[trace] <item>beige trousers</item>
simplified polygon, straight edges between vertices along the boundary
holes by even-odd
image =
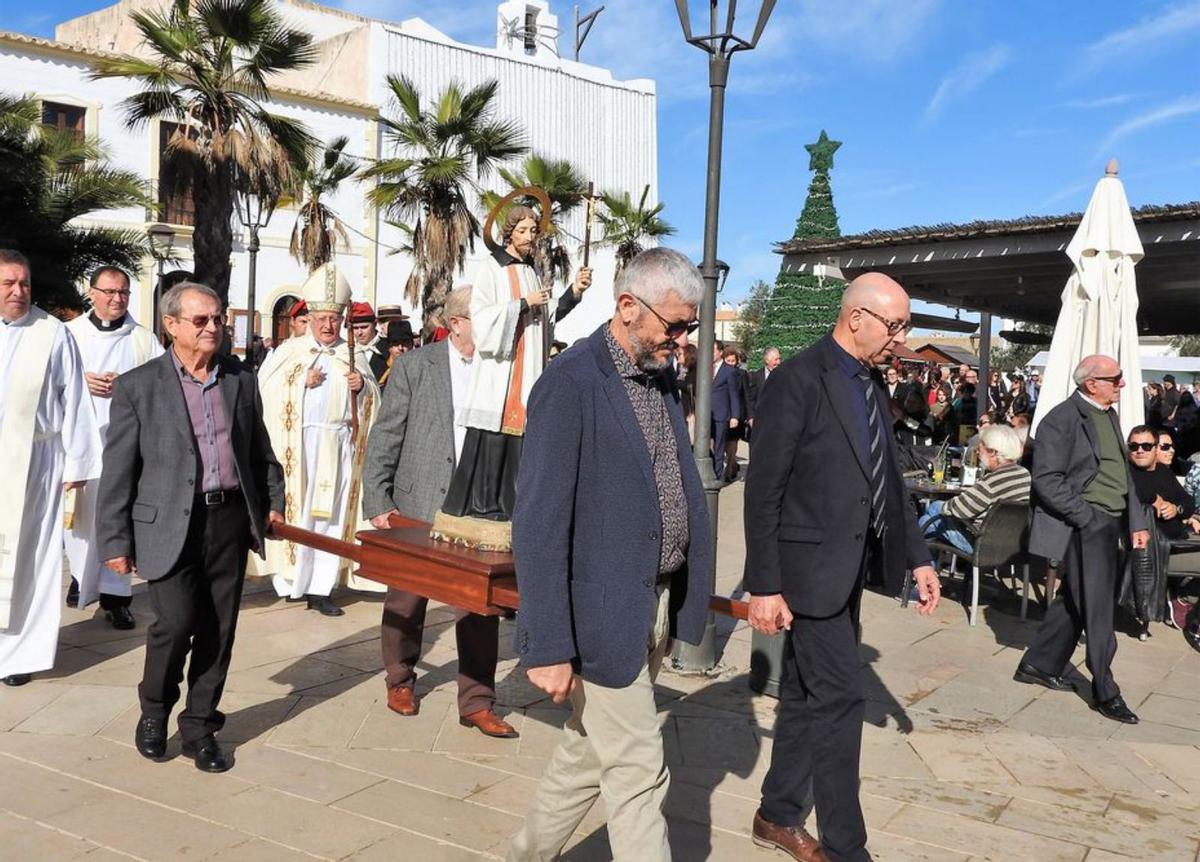
[[[564,738],[548,764],[523,828],[514,838],[506,858],[510,862],[545,862],[556,859],[599,795],[603,797],[608,817],[608,833],[614,862],[671,862],[666,823],[662,812],[669,781],[653,687],[668,645],[669,589],[660,585],[655,619],[647,649],[647,661],[632,684],[623,688],[610,688],[585,682],[578,676],[570,698],[574,710],[564,727]]]

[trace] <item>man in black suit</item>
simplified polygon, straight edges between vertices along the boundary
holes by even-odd
[[[876,574],[898,592],[906,569],[913,570],[922,615],[934,612],[940,596],[940,587],[903,483],[893,448],[888,400],[873,367],[888,361],[911,327],[908,296],[899,284],[883,274],[871,273],[858,277],[846,288],[833,333],[779,367],[761,396],[755,419],[756,451],[749,470],[744,504],[750,625],[768,635],[790,628],[771,766],[763,784],[761,805],[753,824],[754,843],[783,850],[799,860],[870,860],[858,791],[863,703],[856,629],[860,594],[868,574]],[[803,829],[810,793],[815,802],[820,844]]]
[[[1058,690],[1073,690],[1073,685],[1063,677],[1082,631],[1087,633],[1086,663],[1092,677],[1094,707],[1105,717],[1124,723],[1138,723],[1138,717],[1126,706],[1110,669],[1118,644],[1112,627],[1122,532],[1128,535],[1134,549],[1147,547],[1150,528],[1132,482],[1124,440],[1113,408],[1125,383],[1119,364],[1110,357],[1097,355],[1084,358],[1073,372],[1077,389],[1069,398],[1049,411],[1038,427],[1033,457],[1034,514],[1030,532],[1029,552],[1063,562],[1063,588],[1047,612],[1035,640],[1017,668],[1014,680]]]
[[[768,347],[763,353],[763,367],[751,373],[748,379],[746,412],[748,425],[752,431],[759,398],[766,382],[782,361],[780,351],[774,347]]]
[[[742,402],[740,393],[736,366],[727,365],[724,361],[724,344],[718,340],[714,345],[712,360],[712,369],[713,381],[711,399],[712,430],[711,434],[714,472],[717,478],[722,478],[724,474],[726,444],[730,430],[738,427],[742,410]]]
[[[148,630],[144,674],[138,690],[142,714],[135,733],[135,746],[144,757],[157,760],[166,755],[167,719],[177,700],[189,651],[187,704],[178,720],[184,753],[203,772],[224,772],[232,765],[214,737],[226,720],[218,708],[230,661],[249,549],[262,554],[268,522],[283,522],[284,480],[264,426],[255,374],[235,358],[219,354],[224,317],[219,296],[205,285],[183,282],[162,296],[163,323],[174,344],[164,355],[120,376],[114,385],[107,442],[104,453],[96,531],[100,559],[120,575],[135,571],[149,582],[149,596],[156,618]]]

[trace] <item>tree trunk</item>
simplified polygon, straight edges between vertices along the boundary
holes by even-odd
[[[193,238],[194,267],[193,279],[210,287],[218,293],[224,303],[228,305],[231,270],[233,195],[232,177],[227,167],[219,162],[212,170],[198,170],[195,179],[195,224]]]

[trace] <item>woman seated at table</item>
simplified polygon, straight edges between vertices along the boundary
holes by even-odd
[[[998,504],[1004,502],[1029,502],[1031,479],[1029,471],[1018,463],[1022,454],[1022,443],[1014,429],[1007,425],[991,424],[980,429],[978,451],[983,474],[976,484],[965,488],[961,494],[947,501],[931,501],[919,522],[925,538],[948,543],[968,554],[973,552],[973,543],[988,513]]]

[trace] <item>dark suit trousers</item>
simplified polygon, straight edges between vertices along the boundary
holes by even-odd
[[[730,431],[728,419],[722,421],[714,419],[712,423],[711,440],[712,440],[714,473],[718,480],[722,479],[724,472],[726,442]]]
[[[462,716],[493,707],[495,702],[495,678],[498,659],[498,617],[477,615],[457,608],[455,631],[458,656],[458,709]],[[381,630],[381,644],[387,687],[404,686],[411,687],[415,684],[416,665],[420,658],[428,599],[406,591],[389,588],[385,599]]]
[[[138,689],[143,716],[166,719],[179,698],[185,663],[191,650],[187,671],[188,692],[185,708],[177,718],[183,740],[193,742],[222,728],[226,717],[217,709],[230,663],[250,541],[250,525],[245,501],[238,494],[233,501],[207,508],[199,497],[195,500],[184,547],[174,568],[165,577],[148,582],[148,595],[156,617],[147,632],[147,649],[143,678]]]
[[[1093,680],[1093,693],[1096,701],[1106,701],[1120,694],[1110,669],[1118,645],[1114,631],[1114,600],[1118,575],[1119,551],[1123,519],[1094,509],[1094,516],[1087,526],[1072,533],[1063,564],[1063,588],[1045,616],[1034,643],[1025,655],[1025,660],[1035,668],[1057,676],[1067,668],[1081,632],[1087,630],[1086,663]]]
[[[865,849],[867,836],[859,798],[859,768],[864,701],[859,680],[861,665],[858,648],[857,623],[861,581],[844,608],[829,618],[795,616],[786,646],[771,764],[762,787],[761,814],[769,822],[786,826],[801,826],[814,804],[822,844],[830,860],[858,862],[871,859]]]

